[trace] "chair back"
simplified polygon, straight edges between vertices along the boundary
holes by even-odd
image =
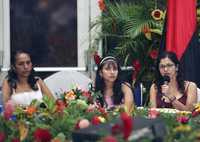
[[[74,88],[75,87],[79,87],[80,89],[87,90],[89,89],[89,83],[93,82],[92,81],[91,79],[82,73],[77,71],[60,71],[62,72],[58,72],[50,76],[45,79],[44,80],[44,81],[53,94],[55,98],[59,97],[58,95],[59,93],[63,93],[64,91],[68,91]]]
[[[200,104],[200,88],[197,88],[197,102],[199,102]]]

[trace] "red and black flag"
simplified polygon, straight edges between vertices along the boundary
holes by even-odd
[[[185,81],[186,80],[194,81],[199,87],[200,85],[200,46],[198,42],[197,23],[196,7],[197,8],[196,0],[168,0],[167,3],[167,10],[166,19],[164,27],[160,53],[164,49],[168,51],[170,51],[175,52],[181,63],[181,67],[183,68]]]

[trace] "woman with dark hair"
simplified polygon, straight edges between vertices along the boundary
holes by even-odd
[[[132,91],[131,86],[130,84],[121,80],[120,77],[121,70],[116,58],[115,58],[111,56],[106,56],[108,57],[103,58],[100,63],[99,62],[97,73],[96,71],[95,90],[97,92],[101,91],[100,92],[102,95],[99,99],[100,104],[108,109],[111,109],[117,106],[125,105],[125,109],[129,114],[132,112],[134,100]]]
[[[182,73],[176,54],[172,52],[166,52],[168,51],[161,53],[157,60],[157,76],[155,81],[152,85],[150,89],[150,103],[151,107],[164,108],[173,108],[179,110],[187,111],[191,111],[194,109],[194,105],[197,101],[197,87],[195,83],[194,82],[186,81],[183,80]]]
[[[19,50],[12,54],[11,61],[11,67],[6,77],[3,82],[2,89],[3,97],[3,101],[4,105],[9,100],[10,100],[16,105],[21,105],[26,106],[30,104],[32,100],[36,99],[38,100],[42,100],[43,95],[47,95],[48,97],[53,98],[53,97],[50,91],[43,81],[38,77],[35,76],[35,72],[33,68],[31,58],[29,53],[25,51]]]

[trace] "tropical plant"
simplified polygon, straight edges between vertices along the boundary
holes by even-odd
[[[118,58],[123,66],[133,66],[134,69],[132,73],[132,80],[133,84],[136,82],[142,82],[149,81],[151,82],[154,78],[154,68],[156,57],[157,59],[158,50],[160,43],[163,24],[165,13],[161,10],[155,7],[155,1],[148,1],[144,0],[143,3],[136,1],[132,1],[128,2],[122,1],[100,0],[99,3],[100,9],[102,10],[102,14],[98,17],[94,23],[92,28],[97,28],[102,27],[102,29],[99,33],[99,39],[103,40],[103,54],[110,54]]]

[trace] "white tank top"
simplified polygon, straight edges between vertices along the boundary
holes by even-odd
[[[41,101],[42,101],[43,96],[41,90],[41,89],[38,83],[37,82],[38,90],[34,91],[35,90],[31,91],[23,92],[16,93],[14,89],[13,90],[13,94],[11,96],[11,100],[15,105],[19,105],[26,106],[30,105],[32,101],[36,99],[36,100]]]

